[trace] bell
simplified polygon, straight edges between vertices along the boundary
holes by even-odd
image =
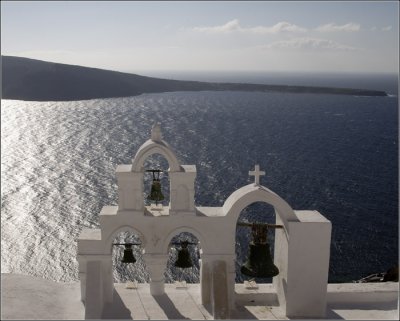
[[[176,267],[183,268],[188,268],[193,267],[193,265],[189,251],[187,247],[188,246],[188,242],[182,242],[181,244],[181,248],[178,252],[178,257],[174,265]]]
[[[122,259],[121,262],[124,263],[135,263],[136,261],[136,260],[133,254],[132,244],[128,244],[130,243],[126,244],[125,245],[124,254]]]
[[[156,202],[156,204],[160,201],[164,200],[164,195],[162,194],[161,187],[161,183],[159,177],[160,170],[147,170],[150,171],[153,173],[153,180],[150,193],[147,198],[148,199]],[[156,178],[155,173],[159,174],[158,175]]]
[[[241,268],[241,273],[248,276],[255,277],[263,277],[261,278],[273,277],[279,274],[279,270],[274,264],[270,252],[270,247],[267,242],[267,238],[268,226],[263,224],[252,224],[252,233],[253,241],[249,245],[249,255],[248,259],[245,263]]]
[[[253,277],[258,277],[262,278],[273,277],[279,274],[279,270],[274,264],[270,252],[270,248],[268,243],[257,243],[251,242],[249,245],[249,256],[247,261],[242,265],[241,269],[241,273],[248,276]]]
[[[162,193],[161,189],[161,185],[160,180],[156,179],[154,179],[151,187],[151,191],[148,197],[146,197],[150,200],[157,202],[164,200],[164,196]]]

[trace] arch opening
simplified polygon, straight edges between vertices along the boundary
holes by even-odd
[[[232,217],[232,219],[237,221],[242,210],[246,208],[249,205],[256,202],[263,202],[271,205],[275,208],[275,212],[278,216],[283,225],[285,234],[288,235],[288,221],[299,221],[293,210],[288,203],[275,193],[263,186],[258,186],[253,184],[249,184],[233,192],[226,200],[223,206],[223,210],[226,215]]]
[[[111,248],[112,258],[113,283],[117,283],[135,282],[142,283],[149,282],[150,279],[148,270],[143,256],[145,244],[138,234],[134,233],[131,231],[124,231],[117,233],[112,240]],[[141,243],[141,245],[136,246],[132,246],[133,255],[136,261],[135,263],[125,263],[121,262],[122,258],[123,258],[125,246],[114,246],[115,243]]]
[[[141,146],[134,157],[132,166],[132,170],[137,172],[142,171],[145,162],[147,158],[154,154],[160,154],[164,156],[168,162],[170,170],[174,172],[182,171],[179,162],[171,148],[167,143],[163,141],[159,142],[155,142],[151,140],[148,140]]]
[[[169,242],[168,247],[168,259],[164,275],[166,283],[173,283],[177,281],[185,281],[188,283],[200,283],[200,267],[201,245],[198,238],[193,234],[189,232],[179,232],[173,236]],[[172,243],[179,243],[183,241],[187,241],[190,243],[196,243],[194,244],[188,245],[188,249],[193,267],[187,268],[180,268],[175,266],[175,262],[177,261],[178,257],[178,253],[181,247],[180,245],[175,245]]]
[[[146,170],[153,169],[158,169],[164,171],[160,174],[155,173],[155,177],[160,179],[161,191],[164,197],[164,199],[157,203],[163,206],[168,206],[170,202],[170,179],[168,171],[169,167],[168,161],[163,154],[155,153],[148,156],[145,160],[143,165],[144,173],[144,178],[143,185],[144,183],[143,194],[144,202],[146,206],[150,206],[155,201],[152,201],[148,198],[151,192],[152,185],[153,181],[153,173],[149,172],[146,172]]]
[[[249,245],[253,238],[252,235],[251,227],[238,225],[239,222],[252,223],[259,223],[276,224],[276,212],[273,206],[265,202],[253,202],[245,207],[241,212],[236,223],[235,250],[236,257],[235,264],[235,271],[236,273],[235,282],[240,283],[254,279],[254,278],[241,273],[241,266],[249,259]],[[272,259],[274,259],[275,237],[275,228],[269,228],[267,234],[267,241]],[[272,283],[272,277],[267,278],[255,278],[257,283]]]

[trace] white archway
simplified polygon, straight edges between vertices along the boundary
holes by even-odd
[[[225,202],[222,209],[224,214],[236,223],[239,218],[241,211],[249,205],[256,202],[264,202],[271,205],[275,208],[276,213],[282,221],[286,232],[288,235],[289,225],[289,221],[298,222],[298,219],[290,205],[278,195],[264,186],[253,184],[249,184],[237,190],[230,195]]]
[[[174,153],[172,152],[172,148],[164,141],[154,141],[149,139],[140,147],[135,156],[133,160],[132,172],[143,172],[143,165],[146,159],[150,156],[154,154],[160,154],[165,157],[168,162],[169,166],[169,171],[174,172],[178,172],[183,171],[178,160]]]
[[[169,247],[169,245],[172,239],[177,235],[181,233],[187,232],[193,234],[200,242],[203,253],[207,253],[208,249],[208,246],[205,239],[201,233],[195,229],[192,228],[187,226],[183,226],[178,228],[177,228],[168,233],[168,235],[164,238],[163,243],[163,253],[168,253]]]
[[[123,232],[129,232],[138,235],[141,241],[141,245],[143,249],[144,248],[146,247],[147,242],[146,238],[143,233],[138,230],[138,229],[128,225],[123,225],[125,226],[120,226],[112,231],[106,239],[104,246],[105,246],[104,251],[105,254],[112,254],[112,247],[113,241],[118,235],[119,234]]]
[[[131,165],[119,165],[116,170],[118,185],[118,206],[104,207],[100,215],[100,229],[84,229],[78,240],[79,273],[81,281],[81,296],[86,305],[87,317],[99,319],[103,305],[113,299],[112,259],[112,241],[119,233],[128,231],[139,236],[146,251],[145,258],[150,277],[150,294],[155,295],[164,294],[164,272],[168,257],[169,245],[173,237],[183,232],[191,233],[199,240],[203,251],[200,268],[201,298],[203,305],[211,304],[214,318],[229,318],[229,314],[235,305],[235,233],[238,219],[243,209],[257,201],[274,206],[276,222],[285,228],[275,232],[275,253],[274,260],[281,271],[273,283],[280,304],[285,310],[288,316],[303,316],[319,317],[324,315],[326,304],[326,289],[328,273],[331,223],[316,211],[294,211],[286,201],[269,189],[260,185],[260,176],[266,174],[256,165],[249,175],[255,176],[255,183],[247,185],[233,192],[226,200],[222,207],[207,207],[195,206],[194,189],[197,170],[195,165],[181,165],[169,145],[162,140],[160,127],[157,123],[152,129],[151,136],[138,150]],[[161,154],[169,163],[170,195],[170,204],[161,212],[152,210],[144,206],[143,193],[144,165],[147,158],[154,154]]]

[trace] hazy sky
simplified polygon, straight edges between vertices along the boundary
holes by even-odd
[[[266,2],[262,1],[228,2],[139,2],[77,1],[65,2],[33,1],[21,2],[1,1],[1,49],[3,55],[13,55],[51,61],[125,71],[156,70],[247,70],[270,71],[317,71],[398,72],[399,5],[397,1],[341,2]]]

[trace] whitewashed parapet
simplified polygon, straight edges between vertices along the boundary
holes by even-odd
[[[286,306],[286,315],[289,317],[324,318],[326,313],[327,293],[331,235],[331,222],[328,220],[317,211],[295,211],[298,222],[289,221],[289,236],[287,254],[287,262],[284,264],[286,272],[278,275],[276,279],[281,280],[284,292],[286,292],[285,302]],[[278,257],[283,253],[277,252],[274,255]],[[279,240],[282,244],[282,239],[276,239],[275,243]]]
[[[100,213],[100,229],[83,230],[78,240],[79,275],[81,280],[81,296],[86,305],[87,317],[98,318],[100,309],[113,298],[113,278],[111,257],[113,240],[122,232],[129,232],[139,237],[150,276],[150,291],[152,295],[162,295],[164,291],[164,274],[172,239],[183,232],[192,233],[199,241],[199,251],[201,263],[201,299],[203,304],[211,307],[214,318],[229,318],[235,307],[235,237],[237,223],[243,209],[256,202],[263,202],[272,205],[275,210],[276,223],[284,228],[275,230],[275,241],[274,262],[281,272],[274,278],[273,286],[280,305],[288,317],[299,318],[325,318],[331,231],[331,223],[319,213],[315,211],[294,211],[290,205],[278,195],[260,183],[260,177],[265,174],[257,164],[249,174],[255,177],[254,183],[241,187],[229,196],[222,207],[195,207],[194,188],[197,171],[195,165],[181,165],[170,147],[162,138],[160,125],[156,124],[152,129],[151,136],[139,149],[130,165],[119,165],[116,170],[118,185],[118,206],[104,206]],[[143,185],[145,160],[153,154],[160,154],[165,157],[169,164],[170,194],[169,206],[165,206],[161,209],[144,205]]]

